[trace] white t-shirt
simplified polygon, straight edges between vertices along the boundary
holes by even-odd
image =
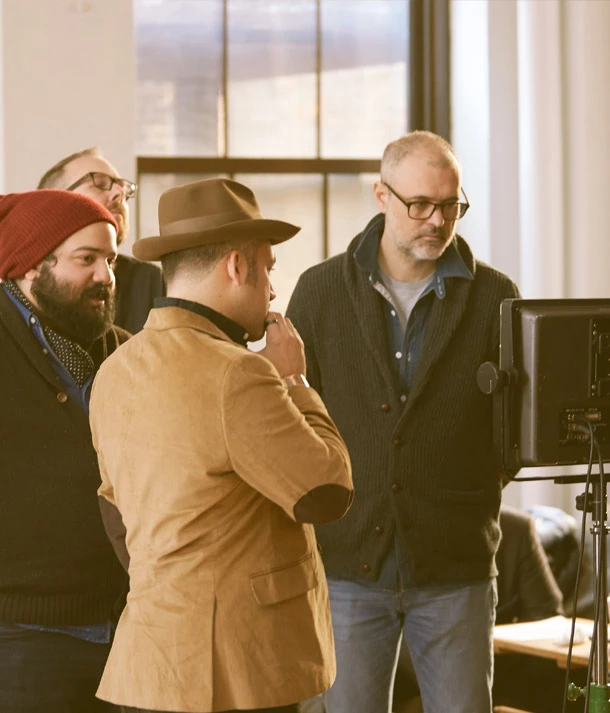
[[[424,291],[432,282],[435,276],[434,272],[422,280],[415,282],[403,282],[393,278],[380,269],[380,276],[385,286],[390,294],[400,322],[404,334],[409,317],[412,310],[421,295]]]

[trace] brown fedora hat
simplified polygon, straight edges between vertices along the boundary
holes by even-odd
[[[254,194],[247,186],[227,178],[210,178],[170,189],[164,192],[159,199],[158,211],[160,235],[137,240],[132,247],[133,255],[140,260],[149,261],[159,260],[163,255],[184,249],[232,240],[243,239],[267,240],[272,244],[280,243],[294,236],[301,228],[286,222],[263,218]]]

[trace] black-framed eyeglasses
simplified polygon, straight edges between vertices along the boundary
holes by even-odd
[[[114,177],[102,172],[89,172],[80,178],[65,190],[73,191],[76,188],[84,183],[89,179],[95,187],[101,190],[110,191],[115,183],[121,187],[127,200],[133,197],[136,193],[138,185],[133,182],[123,178]]]
[[[454,221],[463,217],[470,206],[468,199],[463,188],[461,190],[466,202],[453,201],[449,201],[441,203],[437,203],[427,200],[408,201],[401,197],[388,183],[382,182],[396,198],[407,207],[409,218],[416,220],[426,220],[431,218],[437,208],[440,208],[443,218],[448,221]]]

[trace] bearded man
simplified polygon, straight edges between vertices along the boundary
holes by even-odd
[[[100,480],[88,422],[89,395],[93,378],[100,364],[128,335],[114,326],[114,279],[112,265],[116,255],[117,222],[108,210],[90,198],[65,191],[41,190],[0,196],[0,387],[2,394],[0,465],[2,509],[0,521],[0,710],[16,713],[87,711],[99,713],[115,709],[93,697],[110,647],[112,609],[126,585],[125,575],[104,533],[96,493]]]

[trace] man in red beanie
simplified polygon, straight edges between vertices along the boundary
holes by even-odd
[[[89,196],[109,210],[115,218],[118,228],[117,242],[119,246],[127,239],[129,230],[129,218],[128,201],[136,194],[137,185],[131,181],[120,177],[114,166],[108,162],[96,146],[70,155],[60,160],[43,175],[38,184],[39,189],[46,188],[68,190]],[[157,265],[140,261],[130,255],[119,254],[115,263],[116,289],[116,303],[115,323],[133,334],[142,329],[156,297],[165,296],[165,286],[161,270]]]
[[[100,479],[88,421],[89,395],[93,377],[102,362],[128,335],[114,326],[114,277],[112,265],[116,255],[117,222],[109,211],[89,198],[64,191],[42,190],[0,197],[0,389],[2,393],[0,467],[2,481],[0,529],[0,710],[15,713],[107,712],[115,709],[93,697],[109,650],[113,606],[123,591],[127,580],[103,530],[96,493]]]

